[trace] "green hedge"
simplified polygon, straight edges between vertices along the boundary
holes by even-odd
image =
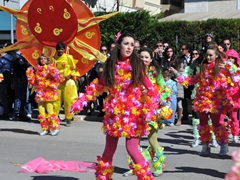
[[[163,41],[168,41],[179,52],[182,43],[187,43],[191,44],[193,48],[197,47],[197,48],[201,49],[204,44],[204,35],[207,33],[212,33],[214,36],[216,42],[221,45],[224,38],[230,38],[233,44],[233,48],[239,51],[240,49],[240,37],[239,33],[240,29],[240,19],[210,19],[206,21],[195,21],[191,22],[185,21],[176,21],[160,22],[157,20],[164,16],[159,14],[153,16],[152,17],[148,11],[142,11],[120,13],[113,17],[100,23],[101,38],[103,44],[110,45],[113,41],[117,32],[129,31],[134,33],[136,39],[142,43],[148,43],[151,48],[154,48],[156,41],[160,40]],[[101,15],[106,13],[95,13],[95,17]]]

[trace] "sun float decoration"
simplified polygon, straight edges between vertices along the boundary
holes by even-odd
[[[17,18],[16,29],[17,42],[14,44],[1,50],[0,51],[1,52],[18,49],[20,49],[26,59],[34,66],[37,64],[37,59],[41,53],[44,53],[51,57],[56,53],[55,47],[58,42],[62,42],[69,47],[69,52],[77,61],[76,65],[80,75],[82,75],[89,71],[94,64],[96,60],[105,61],[106,57],[98,51],[101,40],[99,27],[98,23],[111,17],[117,14],[117,12],[101,16],[95,17],[89,8],[80,0],[28,0],[20,11],[3,6],[0,6],[0,9],[13,15]]]

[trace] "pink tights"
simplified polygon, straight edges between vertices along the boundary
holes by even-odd
[[[131,138],[126,138],[126,149],[129,155],[132,159],[135,164],[138,164],[145,161],[145,160],[141,153],[138,149],[139,139],[138,137],[133,137]],[[112,162],[113,158],[113,156],[117,148],[118,141],[119,139],[118,137],[114,137],[112,136],[106,135],[106,143],[104,151],[102,156],[102,160],[105,162]]]
[[[229,113],[229,122],[228,122],[230,127],[231,133],[233,136],[238,136],[239,134],[239,122],[237,116],[237,110],[235,110]],[[224,121],[225,115],[221,115],[220,123],[223,124],[224,124]]]

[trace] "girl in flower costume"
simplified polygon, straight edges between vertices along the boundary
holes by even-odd
[[[35,99],[38,104],[38,108],[39,112],[38,118],[43,131],[39,134],[42,136],[46,135],[50,131],[51,131],[51,135],[54,136],[58,134],[60,130],[60,121],[58,117],[58,114],[54,113],[53,108],[54,110],[53,106],[54,102],[58,100],[59,98],[57,91],[57,88],[61,79],[61,76],[58,70],[54,65],[50,64],[50,59],[46,56],[43,53],[38,59],[38,64],[35,69],[35,70],[31,67],[28,68],[26,72],[29,84],[36,87],[35,88],[36,94]]]
[[[232,136],[234,142],[238,142],[239,130],[239,121],[237,117],[237,112],[240,107],[240,92],[239,85],[232,88],[231,87],[232,92],[235,92],[232,94],[232,98],[234,101],[234,107],[233,111],[230,112],[229,115],[230,136]],[[226,69],[231,73],[233,81],[238,82],[240,77],[240,61],[238,53],[233,49],[231,49],[226,52],[226,59],[222,65],[222,67]],[[224,121],[225,115],[222,115],[220,123],[224,124]]]
[[[157,89],[160,95],[162,104],[158,111],[159,115],[157,116],[160,118],[155,121],[150,121],[149,124],[150,130],[148,136],[149,145],[146,150],[142,151],[140,147],[140,150],[144,156],[147,160],[150,160],[153,168],[154,168],[155,172],[153,172],[153,176],[156,177],[160,176],[162,174],[162,170],[166,167],[164,162],[165,158],[163,151],[164,148],[160,146],[157,139],[157,135],[159,127],[162,125],[162,120],[165,120],[171,118],[172,114],[172,110],[169,106],[170,97],[172,92],[171,93],[171,89],[167,87],[160,71],[160,67],[159,67],[157,62],[153,59],[153,54],[150,48],[142,48],[140,51],[140,57],[146,66],[146,72],[155,89]],[[132,175],[132,170],[129,170],[123,174],[124,177]],[[133,163],[132,159],[128,156],[128,159],[129,167],[132,168]],[[149,157],[149,153],[151,158],[152,159],[147,159]]]
[[[195,60],[188,66],[185,68],[183,72],[181,77],[178,76],[178,82],[185,86],[187,86],[189,83],[190,78],[193,73],[199,73],[200,71],[200,67],[201,61],[200,57]],[[198,112],[194,110],[193,111],[193,116],[192,120],[193,132],[194,140],[192,144],[191,143],[191,147],[195,147],[199,146],[200,142],[200,137],[198,127],[200,122]],[[214,132],[211,129],[210,133],[211,131],[212,138],[211,136],[212,141],[211,146],[216,148],[218,145]],[[193,90],[191,95],[191,99],[195,99],[196,95],[196,90],[199,85],[196,83]],[[212,121],[210,117],[208,122],[209,126],[212,126]],[[211,44],[210,42],[209,44]]]
[[[155,110],[160,102],[160,98],[158,92],[152,85],[145,73],[145,66],[137,54],[134,49],[134,37],[129,33],[123,33],[119,38],[109,58],[106,62],[102,76],[99,81],[97,79],[93,80],[91,84],[86,87],[86,94],[80,94],[78,100],[72,106],[71,111],[76,112],[82,110],[83,106],[87,106],[87,101],[94,100],[96,96],[108,91],[109,93],[105,100],[104,108],[105,112],[102,129],[106,136],[106,145],[102,157],[98,156],[98,164],[96,168],[96,180],[112,180],[112,175],[115,168],[112,166],[113,156],[116,150],[118,141],[120,137],[126,137],[126,148],[129,155],[132,159],[134,163],[133,168],[133,174],[140,180],[154,180],[149,166],[149,162],[144,159],[143,155],[139,152],[138,147],[140,137],[148,134],[149,127],[147,122],[151,120],[156,120],[156,112]]]
[[[235,85],[232,79],[230,73],[226,69],[220,68],[220,65],[223,61],[225,55],[222,50],[218,48],[217,44],[213,43],[207,47],[206,52],[205,59],[201,62],[200,67],[200,73],[196,74],[196,76],[192,78],[188,78],[184,83],[186,86],[190,83],[198,83],[198,86],[196,90],[196,96],[193,102],[193,106],[194,110],[198,112],[200,121],[199,129],[200,139],[202,143],[202,150],[199,155],[207,155],[210,153],[210,149],[209,144],[211,140],[211,134],[210,130],[212,129],[216,137],[218,143],[221,147],[219,154],[221,156],[226,155],[228,151],[228,135],[225,126],[222,124],[220,124],[221,115],[226,113],[232,111],[234,102],[233,101],[231,95],[232,94],[231,89]],[[212,120],[213,127],[208,125],[208,121],[209,115]]]

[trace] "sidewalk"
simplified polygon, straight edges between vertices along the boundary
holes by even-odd
[[[47,160],[81,161],[96,162],[96,156],[102,154],[105,143],[105,137],[102,133],[101,128],[101,118],[97,117],[95,112],[90,118],[83,115],[76,115],[71,127],[65,127],[65,122],[61,121],[62,127],[58,136],[53,137],[48,135],[41,137],[37,134],[42,131],[36,118],[30,123],[19,121],[17,122],[0,120],[0,179],[3,180],[95,180],[94,172],[82,173],[78,173],[63,171],[52,172],[48,174],[36,174],[38,173],[27,174],[19,173],[20,169],[20,165],[32,160],[38,157],[42,157]],[[233,163],[230,154],[239,147],[239,144],[234,143],[230,143],[230,151],[229,156],[222,158],[218,157],[219,148],[211,148],[211,157],[201,157],[197,154],[202,150],[200,146],[196,148],[191,148],[190,145],[192,141],[192,129],[190,125],[181,125],[183,126],[166,127],[158,132],[158,140],[165,149],[166,159],[167,166],[162,176],[154,179],[169,180],[214,180],[223,179],[225,175],[230,169]],[[126,158],[125,139],[121,138],[118,144],[118,148],[115,154],[113,164],[115,166],[115,172],[113,176],[113,180],[137,180],[134,176],[124,178],[121,174],[128,170],[128,166]],[[148,144],[147,138],[142,138],[141,145],[145,149]]]

